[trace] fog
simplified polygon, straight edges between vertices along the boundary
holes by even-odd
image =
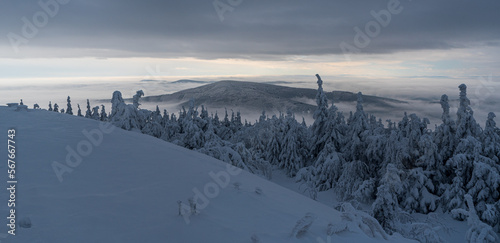
[[[488,112],[494,112],[500,114],[499,106],[500,98],[498,94],[500,90],[499,82],[493,81],[493,77],[479,78],[464,82],[468,80],[440,78],[434,85],[429,85],[431,77],[422,82],[422,78],[401,78],[401,82],[394,82],[394,79],[374,80],[363,78],[341,77],[323,77],[325,91],[338,90],[356,92],[360,91],[367,95],[373,95],[392,98],[408,102],[393,104],[393,108],[383,108],[366,104],[364,108],[367,113],[372,114],[381,119],[386,124],[386,120],[400,121],[406,111],[408,115],[415,112],[420,118],[428,118],[431,122],[429,128],[433,129],[435,124],[439,124],[442,112],[439,102],[441,94],[449,95],[452,115],[456,112],[459,91],[458,86],[462,81],[468,85],[468,94],[475,117],[482,127],[484,125]],[[137,90],[143,90],[146,96],[168,94],[185,89],[203,85],[206,83],[184,82],[177,82],[166,80],[139,81],[135,80],[121,80],[117,81],[60,83],[46,84],[0,84],[0,104],[5,104],[11,102],[17,102],[21,99],[31,108],[36,102],[43,109],[47,109],[50,100],[53,104],[57,103],[61,109],[66,109],[66,96],[71,96],[73,109],[75,114],[79,103],[84,114],[86,109],[86,99],[90,99],[91,107],[104,104],[108,113],[111,111],[110,99],[114,91],[118,90],[122,92],[124,98],[131,98]],[[296,76],[287,76],[275,77],[263,76],[248,78],[237,78],[241,80],[271,83],[286,86],[317,89],[314,77]],[[253,123],[261,115],[261,111],[250,110],[240,107],[207,107],[211,114],[217,113],[222,120],[227,108],[230,117],[232,111],[240,111],[243,119]],[[170,113],[178,113],[180,109],[179,104],[159,103],[147,103],[143,102],[141,108],[152,110],[158,105],[161,111],[165,109]],[[343,103],[335,104],[344,114],[347,119],[350,111],[355,111],[355,103]],[[303,116],[308,125],[313,124],[312,114],[296,114],[296,118],[301,121]],[[309,104],[315,104],[314,100],[302,98],[297,98],[298,101]],[[280,111],[266,112],[269,117]],[[217,79],[197,79],[212,82]]]

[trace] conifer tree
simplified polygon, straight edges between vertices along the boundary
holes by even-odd
[[[325,143],[322,139],[325,134],[324,130],[325,130],[327,119],[328,121],[328,101],[326,96],[323,90],[323,82],[320,76],[316,74],[317,79],[318,89],[316,97],[316,102],[317,106],[316,110],[313,115],[314,120],[315,120],[311,128],[312,132],[312,149],[311,153],[314,158],[318,155],[323,148]]]
[[[494,120],[496,116],[493,112],[489,112],[484,131],[482,136],[483,152],[484,156],[488,157],[497,163],[500,163],[500,135],[496,132],[498,129]]]
[[[142,96],[144,96],[144,92],[141,90],[137,91],[136,93],[133,97],[133,106],[137,109],[138,109],[140,105],[139,101]]]
[[[67,105],[66,114],[73,115],[71,104],[70,96],[68,96],[67,99]]]
[[[99,106],[95,106],[92,110],[92,113],[91,118],[95,120],[100,120]]]
[[[100,118],[101,121],[106,121],[108,120],[108,116],[105,110],[105,107],[102,103],[101,107],[101,111]]]
[[[77,104],[78,110],[77,116],[82,117],[83,117],[80,106],[81,105]]]
[[[379,221],[384,229],[390,233],[394,232],[396,228],[397,221],[396,220],[397,216],[400,211],[398,196],[402,193],[403,189],[400,176],[401,171],[392,164],[387,164],[386,171],[380,182],[377,192],[377,197],[375,201],[372,206],[373,215],[375,219]]]
[[[92,118],[92,112],[90,104],[89,99],[87,99],[87,109],[86,113],[85,118]]]

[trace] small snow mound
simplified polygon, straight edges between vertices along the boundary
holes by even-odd
[[[25,218],[21,218],[18,223],[19,223],[19,227],[24,228],[31,228],[32,224],[30,218],[28,217],[23,217]]]
[[[314,221],[315,221],[316,217],[313,213],[307,213],[304,217],[297,221],[297,222],[295,226],[292,231],[292,236],[299,239],[300,238],[307,232]]]
[[[28,107],[25,105],[18,105],[16,109],[16,111],[28,111]]]

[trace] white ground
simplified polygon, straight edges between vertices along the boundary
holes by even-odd
[[[99,123],[93,120],[40,110],[25,112],[15,112],[12,108],[0,107],[0,134],[4,134],[0,147],[7,148],[7,129],[16,129],[16,174],[18,182],[16,186],[16,220],[28,218],[33,222],[31,228],[17,228],[15,236],[7,235],[8,191],[0,193],[1,242],[188,242],[252,242],[251,238],[254,234],[261,242],[327,242],[326,228],[329,223],[340,223],[342,214],[328,206],[246,172],[239,173],[222,182],[222,188],[216,184],[209,172],[224,173],[234,172],[234,168],[227,168],[226,163],[142,134],[116,129],[109,133],[103,133],[103,140],[91,146],[91,151],[82,146],[91,142],[81,131],[98,131]],[[194,190],[199,190],[206,196],[213,197],[204,201],[198,199],[199,213],[188,218],[178,215],[178,199],[187,204],[187,199],[195,195]],[[52,168],[54,161],[66,166],[67,148],[78,151],[79,145],[82,152],[89,152],[79,164],[70,156],[71,171],[62,175],[62,183]],[[360,230],[353,229],[332,237],[331,242],[385,242],[381,237],[370,238]],[[307,233],[299,239],[290,236],[295,223],[307,213],[313,213],[317,218]],[[5,161],[0,163],[0,179],[6,186],[7,176],[7,150],[1,149],[0,156]],[[393,236],[388,242],[408,242],[401,237]],[[261,190],[261,194],[255,193],[257,187]],[[238,190],[234,183],[240,184]]]

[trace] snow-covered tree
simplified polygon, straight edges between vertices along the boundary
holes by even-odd
[[[482,136],[483,154],[497,163],[500,163],[500,135],[496,132],[498,129],[494,120],[496,116],[493,112],[489,112],[484,131]]]
[[[81,105],[77,104],[78,110],[77,116],[82,117],[83,117],[80,106]]]
[[[356,111],[353,115],[349,122],[349,126],[346,132],[345,140],[347,141],[342,151],[347,161],[354,161],[359,160],[364,162],[368,161],[364,152],[367,146],[366,139],[369,134],[369,128],[366,115],[363,109],[363,100],[361,91],[357,96],[357,102]]]
[[[198,117],[194,105],[194,101],[191,101],[189,109],[186,115],[180,122],[182,129],[182,140],[185,147],[192,149],[198,149],[203,147],[204,142],[203,130],[199,126],[196,121]]]
[[[56,102],[54,105],[54,107],[53,111],[55,112],[59,112],[59,107]]]
[[[344,162],[342,166],[342,171],[337,183],[336,184],[335,189],[338,194],[343,201],[350,200],[359,195],[358,190],[363,189],[362,186],[366,186],[365,181],[370,179],[370,175],[371,173],[368,166],[365,162],[358,160],[353,160],[355,161]],[[334,157],[335,158],[332,164],[333,165],[340,163],[337,161],[341,160]],[[366,200],[366,198],[361,198],[362,200]],[[338,155],[333,154],[337,157]]]
[[[49,106],[48,111],[53,111],[52,105],[50,100],[49,102]]]
[[[399,213],[400,209],[398,199],[399,195],[403,192],[403,188],[400,177],[401,171],[392,164],[388,164],[386,168],[386,172],[380,182],[377,192],[377,197],[375,201],[372,206],[372,209],[374,218],[378,220],[384,229],[391,233],[396,229],[397,217]]]
[[[457,208],[464,208],[464,197],[466,193],[466,186],[471,179],[474,166],[474,153],[480,149],[481,145],[478,140],[471,136],[469,136],[461,140],[456,149],[454,156],[447,161],[447,167],[453,172],[451,185],[449,185],[444,194],[444,206],[449,210]]]
[[[137,91],[136,93],[133,97],[133,106],[137,109],[138,109],[140,105],[139,101],[142,96],[144,96],[144,92],[141,90]]]
[[[438,199],[440,198],[433,194],[435,189],[433,182],[430,178],[432,172],[426,171],[421,167],[409,170],[403,183],[404,187],[404,195],[402,196],[403,200],[401,203],[401,207],[405,209],[406,211],[411,213],[415,212],[424,213],[428,213],[436,210],[438,205]]]
[[[323,90],[323,82],[320,76],[316,73],[318,87],[318,91],[316,97],[316,102],[317,106],[316,110],[313,115],[314,120],[315,120],[311,128],[312,132],[312,157],[316,157],[323,148],[326,142],[321,140],[324,137],[325,133],[324,131],[326,127],[325,125],[328,119],[328,101],[326,95]]]
[[[87,99],[87,108],[85,118],[92,118],[92,112],[90,104],[89,99]]]
[[[108,117],[108,116],[105,110],[105,107],[102,103],[101,107],[101,111],[100,118],[101,121],[107,121]]]
[[[91,118],[95,120],[100,120],[99,106],[95,106],[92,110],[92,113]]]
[[[114,125],[123,129],[128,130],[136,129],[141,130],[143,126],[143,114],[138,112],[137,108],[133,105],[129,105],[125,104],[124,100],[123,100],[121,92],[115,91],[111,100],[112,106],[112,110],[109,119]]]
[[[318,190],[323,191],[333,188],[339,180],[342,173],[342,165],[345,163],[341,155],[337,152],[335,147],[333,143],[328,143],[321,151],[312,167],[311,176],[310,180],[313,181]]]
[[[446,161],[453,156],[453,153],[457,143],[455,138],[456,128],[456,124],[451,118],[449,113],[450,107],[447,95],[442,95],[440,102],[443,110],[442,119],[442,124],[437,127],[434,133],[434,139],[438,148],[442,160]]]
[[[480,136],[481,132],[481,128],[480,127],[475,120],[473,116],[473,111],[470,105],[470,101],[467,97],[467,87],[464,83],[459,86],[460,92],[460,103],[457,112],[457,123],[456,138],[459,140],[467,137],[468,136],[476,137],[476,138]]]
[[[66,114],[73,115],[73,113],[71,103],[70,96],[68,96],[67,99],[67,105]]]
[[[306,153],[305,150],[307,145],[300,140],[298,136],[301,136],[300,125],[296,120],[294,115],[289,111],[286,117],[284,132],[284,137],[283,139],[281,151],[278,157],[279,159],[279,167],[285,169],[285,172],[290,176],[294,177],[298,170],[305,166],[304,162],[305,158],[304,157]]]

